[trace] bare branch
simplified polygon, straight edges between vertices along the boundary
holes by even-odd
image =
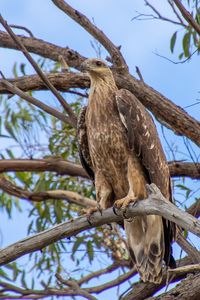
[[[60,175],[78,176],[89,179],[88,176],[82,166],[77,164],[71,163],[67,161],[60,158],[52,158],[48,159],[31,159],[33,160],[22,159],[0,160],[0,173],[5,172],[15,172],[22,171],[39,172],[43,172],[48,171],[55,172]],[[170,161],[168,163],[171,177],[175,177],[184,176],[190,177],[194,179],[200,179],[200,163],[190,163],[178,161]]]
[[[47,159],[30,159],[32,160],[24,159],[2,160],[0,160],[0,173],[4,172],[8,172],[12,171],[17,172],[25,171],[36,172],[43,172],[48,171],[55,172],[60,175],[79,176],[83,177],[84,178],[88,178],[88,176],[82,166],[74,163],[69,162],[60,158],[51,158]]]
[[[200,123],[190,116],[182,109],[174,104],[168,99],[163,96],[158,92],[153,89],[147,85],[139,81],[130,75],[126,75],[122,76],[113,69],[116,82],[119,88],[125,88],[129,90],[154,114],[161,123],[170,128],[176,133],[182,135],[186,136],[193,141],[198,145],[200,145]],[[84,59],[84,58],[74,51],[70,49],[65,49],[37,39],[28,38],[17,36],[23,43],[29,51],[43,56],[48,57],[54,60],[58,60],[59,55],[63,56],[69,66],[72,66],[77,68]],[[15,49],[17,49],[16,45],[12,42],[7,34],[0,32],[0,46]],[[82,75],[78,78],[82,80],[87,80],[87,76]],[[61,90],[65,90],[65,86],[63,85]]]
[[[188,265],[176,268],[177,269],[169,269],[168,272],[171,273],[189,273],[193,272],[191,273],[198,271],[200,271],[200,264],[191,264],[193,265]]]
[[[6,87],[9,91],[10,93],[15,94],[24,99],[28,102],[38,107],[47,113],[68,124],[73,125],[73,123],[71,123],[71,119],[55,109],[45,104],[27,93],[23,92],[23,91],[16,87],[8,81],[4,79],[1,80],[2,85]]]
[[[67,91],[71,88],[83,88],[81,89],[89,88],[90,82],[88,76],[85,75],[81,73],[65,72],[61,73],[53,73],[45,74],[48,78],[57,89],[61,91]],[[41,90],[46,90],[47,88],[44,83],[39,76],[35,75],[28,75],[30,76],[17,77],[19,78],[12,79],[8,79],[9,82],[14,85],[20,89],[24,91],[28,91],[30,90],[34,91]],[[3,84],[2,80],[0,78],[0,94],[10,93],[9,92],[9,91]]]
[[[148,300],[189,300],[195,300],[199,299],[200,295],[200,273],[196,273],[198,274],[192,275],[193,274],[188,275],[186,279],[185,279],[174,288],[166,293],[162,294],[161,296],[153,297],[148,298]]]
[[[180,11],[183,17],[191,26],[200,36],[200,27],[198,23],[197,23],[193,17],[185,8],[181,2],[182,1],[176,0],[174,0],[174,2]]]
[[[61,239],[73,236],[85,230],[105,224],[109,223],[122,221],[123,217],[123,211],[119,211],[119,216],[114,213],[112,208],[103,211],[103,216],[98,212],[93,214],[91,217],[91,224],[88,224],[87,217],[81,217],[71,221],[56,225],[50,229],[44,231],[13,244],[5,248],[0,251],[0,265],[2,265],[12,261],[21,256],[38,250]],[[130,206],[127,210],[126,214],[128,218],[138,215],[147,215],[151,214],[160,215],[200,237],[200,221],[196,219],[187,213],[182,211],[165,199],[154,184],[150,184],[149,189],[154,193],[150,195],[148,199],[142,201],[138,201],[134,207]]]
[[[81,206],[86,207],[92,207],[96,206],[96,201],[86,197],[84,197],[75,192],[63,190],[55,190],[40,192],[31,192],[23,189],[15,185],[11,182],[1,175],[0,178],[0,189],[3,189],[2,190],[10,195],[12,195],[21,199],[29,200],[37,202],[40,202],[45,200],[54,199],[61,199],[66,200],[71,203],[74,203]]]
[[[82,56],[77,52],[67,47],[60,47],[56,45],[40,39],[35,38],[31,38],[18,35],[18,38],[23,44],[29,52],[34,53],[43,57],[48,58],[55,61],[59,61],[59,56],[62,55],[64,59],[70,67],[78,68],[80,65],[85,59],[86,58]],[[0,47],[7,48],[16,49],[14,50],[19,50],[16,45],[16,44],[6,32],[0,31]]]
[[[93,24],[90,21],[87,17],[78,11],[71,7],[68,3],[63,0],[52,0],[53,3],[70,17],[78,23],[105,47],[111,56],[112,57],[112,61],[115,67],[116,67],[121,70],[120,71],[124,72],[128,71],[128,67],[118,47],[115,46],[102,31]]]
[[[172,162],[168,162],[168,164],[170,171],[170,175],[173,177],[178,177],[185,176],[190,177],[194,179],[200,179],[200,163],[192,163],[177,161],[170,161]]]
[[[8,25],[1,15],[0,16],[0,22],[17,45],[19,49],[20,49],[31,64],[37,73],[41,78],[45,84],[51,91],[56,97],[67,113],[68,113],[71,124],[74,128],[76,125],[76,121],[77,123],[76,117],[73,112],[70,106],[70,105],[67,104],[65,100],[61,95],[51,83],[48,79],[48,78],[43,72],[39,66],[34,60],[29,53],[26,48],[18,37],[12,30]]]

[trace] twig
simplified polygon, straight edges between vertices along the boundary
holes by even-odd
[[[144,83],[144,80],[140,70],[138,66],[136,66],[136,74],[137,72],[139,79],[142,80],[140,81]]]
[[[27,32],[31,38],[34,38],[34,36],[32,32],[30,32],[32,31],[27,28],[23,26],[11,24],[8,25],[12,28],[20,29],[23,30]]]
[[[8,25],[1,15],[0,16],[0,22],[6,30],[11,37],[16,43],[19,48],[20,49],[31,64],[37,73],[41,78],[43,80],[45,84],[52,92],[56,97],[67,113],[68,113],[69,117],[69,121],[72,127],[76,127],[77,120],[70,106],[70,105],[67,104],[65,100],[61,95],[51,83],[48,78],[43,72],[38,65],[34,60],[29,53],[26,48],[18,37],[12,30]]]
[[[59,224],[49,229],[27,238],[11,245],[5,248],[0,251],[0,265],[13,261],[17,258],[40,249],[63,238],[70,237],[90,228],[97,227],[108,223],[109,224],[113,222],[118,222],[123,220],[123,211],[119,210],[119,216],[114,213],[112,208],[103,211],[103,215],[98,212],[93,214],[90,219],[91,224],[88,223],[87,217],[81,217],[76,219],[76,220]],[[137,205],[128,207],[126,212],[127,218],[140,215],[147,215],[152,214],[159,215],[173,222],[200,237],[200,221],[196,219],[187,213],[182,211],[164,198],[157,187],[153,183],[149,187],[152,193],[147,200],[139,201],[138,200]]]
[[[173,269],[168,269],[168,272],[171,273],[188,273],[198,271],[200,271],[200,264],[191,264],[193,265],[188,265],[180,267]]]
[[[60,112],[47,105],[30,95],[24,92],[9,82],[8,80],[2,79],[1,82],[9,91],[10,93],[15,94],[24,99],[28,102],[38,107],[49,114],[64,122],[68,124],[71,124],[71,119]]]
[[[194,30],[200,35],[200,28],[199,24],[195,21],[193,17],[185,8],[181,2],[182,1],[176,0],[174,0],[174,2],[180,11],[185,20],[189,23]]]
[[[52,0],[53,3],[64,12],[79,24],[95,38],[105,47],[111,56],[112,57],[112,61],[115,67],[116,67],[122,70],[120,71],[126,72],[128,71],[128,67],[118,47],[115,46],[102,31],[93,24],[90,21],[87,17],[78,11],[71,7],[68,3],[63,0]]]

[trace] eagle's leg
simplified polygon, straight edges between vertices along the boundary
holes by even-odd
[[[112,200],[112,196],[113,194],[112,189],[110,185],[105,178],[102,173],[98,172],[96,172],[95,177],[95,182],[96,196],[97,204],[96,206],[81,210],[86,215],[89,223],[91,223],[91,215],[95,212],[99,211],[102,215],[102,210],[112,206],[113,205]]]
[[[104,175],[100,172],[96,172],[95,175],[95,184],[96,194],[97,206],[100,211],[102,211],[102,209],[105,209],[111,207],[113,204],[113,191],[111,186],[106,179]]]
[[[132,155],[130,155],[128,159],[127,179],[128,183],[128,194],[124,197],[115,201],[114,206],[114,211],[115,213],[115,209],[121,209],[123,210],[124,218],[126,214],[126,209],[131,202],[134,205],[137,201],[145,198],[146,194],[145,184],[146,184],[145,178],[139,162],[137,158]]]

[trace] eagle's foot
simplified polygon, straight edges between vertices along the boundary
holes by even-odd
[[[129,218],[126,216],[126,212],[127,208],[131,202],[132,206],[133,205],[137,202],[138,199],[137,198],[133,196],[127,195],[127,196],[121,199],[115,201],[113,208],[114,213],[117,215],[116,210],[121,209],[123,212],[123,217],[128,220],[127,221],[131,222],[133,219],[134,218]]]
[[[81,212],[82,215],[86,215],[88,223],[91,225],[92,225],[91,220],[91,218],[92,214],[96,212],[100,212],[102,216],[102,210],[100,206],[100,205],[97,204],[97,206],[88,208],[86,209],[82,209]]]

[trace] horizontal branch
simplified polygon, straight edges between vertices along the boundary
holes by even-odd
[[[55,226],[50,229],[46,230],[35,235],[24,239],[5,248],[0,251],[0,265],[2,265],[12,261],[24,255],[41,249],[61,239],[73,236],[83,231],[109,223],[122,221],[123,217],[123,212],[119,210],[119,216],[114,213],[112,208],[103,211],[102,215],[98,212],[93,214],[91,217],[91,221],[92,225],[88,223],[87,217],[81,217]],[[200,221],[199,221],[187,213],[182,211],[165,199],[153,183],[148,189],[153,192],[148,199],[142,201],[138,201],[136,205],[128,207],[126,214],[128,218],[140,215],[149,215],[153,214],[162,216],[196,235],[200,236]]]
[[[51,158],[53,159],[34,159],[28,160],[24,159],[0,160],[0,173],[13,171],[14,172],[22,171],[39,172],[44,172],[46,171],[55,172],[60,175],[79,176],[84,178],[88,178],[87,174],[81,165],[76,164],[68,162],[62,159],[57,159]],[[177,161],[168,162],[171,177],[177,177],[186,176],[195,179],[200,179],[200,163],[193,163]]]
[[[71,88],[88,88],[90,84],[89,78],[85,74],[79,73],[67,72],[63,72],[61,73],[50,73],[46,74],[46,75],[51,82],[58,90],[62,91],[66,91]],[[8,81],[17,87],[24,91],[29,91],[46,90],[47,88],[44,84],[40,77],[37,75],[28,75],[30,76],[17,77],[19,78],[12,79],[8,79]],[[9,89],[4,85],[2,80],[0,80],[0,94],[4,94],[9,93]]]
[[[3,189],[2,190],[10,195],[17,197],[21,199],[29,200],[37,202],[40,202],[45,200],[54,199],[59,200],[57,199],[67,200],[68,202],[76,204],[80,206],[87,207],[92,207],[96,206],[96,202],[90,198],[84,197],[75,192],[63,190],[54,190],[39,192],[33,192],[25,190],[17,186],[8,180],[3,176],[0,176],[0,189]]]
[[[147,85],[139,81],[135,78],[129,74],[125,76],[121,75],[114,71],[115,80],[119,88],[125,88],[129,90],[136,95],[139,100],[157,117],[159,121],[168,127],[172,129],[175,133],[187,136],[197,144],[200,145],[200,123],[190,116],[183,110],[175,105],[168,99]],[[29,51],[51,59],[59,61],[59,57],[61,54],[66,61],[68,65],[76,68],[80,66],[81,62],[83,62],[85,58],[80,55],[76,52],[70,49],[66,49],[43,41],[38,39],[27,37],[20,37],[20,39]],[[0,47],[5,47],[15,49],[17,50],[17,47],[6,33],[0,31]],[[66,89],[64,83],[61,89]],[[83,75],[76,75],[81,77],[83,81]],[[80,83],[79,87],[83,87]],[[85,88],[85,81],[84,86]]]
[[[7,172],[19,172],[23,171],[32,172],[44,172],[46,171],[55,172],[60,175],[79,176],[84,178],[88,178],[88,177],[85,171],[81,165],[75,164],[59,158],[52,158],[50,159],[30,159],[32,160],[24,159],[10,159],[0,160],[0,173]]]
[[[26,37],[18,35],[21,41],[27,49],[30,52],[55,61],[59,61],[59,56],[62,56],[67,63],[68,67],[75,67],[75,68],[79,67],[81,63],[86,59],[77,52],[67,47],[61,47],[43,40],[41,39]],[[0,47],[3,48],[8,48],[12,49],[19,50],[16,45],[15,43],[8,34],[2,31],[0,31]]]

